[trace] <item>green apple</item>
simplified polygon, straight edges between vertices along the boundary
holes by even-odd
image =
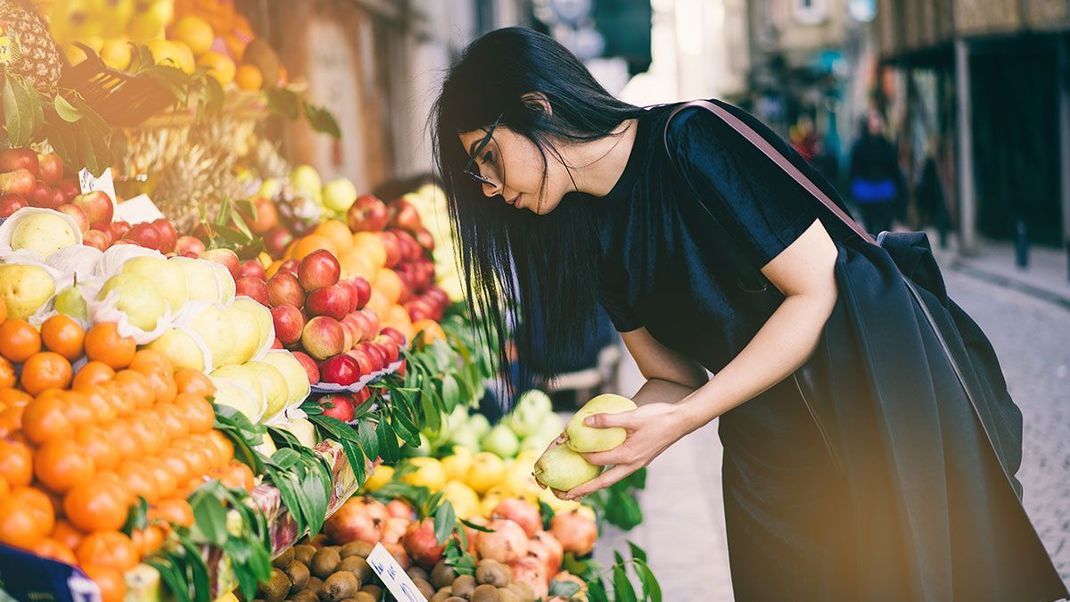
[[[144,331],[150,331],[155,330],[159,319],[167,312],[167,304],[152,281],[141,276],[127,273],[120,273],[106,280],[96,299],[103,300],[114,293],[116,297],[116,308],[125,314],[132,325]]]
[[[269,347],[275,338],[273,318],[269,309],[253,299],[248,297],[239,297],[234,300],[231,307],[252,319],[255,324],[258,337],[255,349],[257,351]]]
[[[161,336],[148,344],[147,348],[158,351],[168,358],[175,369],[184,368],[189,368],[201,371],[205,370],[206,364],[203,350],[190,332],[176,328],[171,328]]]
[[[234,303],[223,308],[224,317],[231,325],[233,334],[230,351],[226,356],[218,358],[216,362],[218,365],[237,364],[243,364],[252,358],[259,349],[260,337],[258,330],[258,325],[254,317],[244,311]]]
[[[575,413],[566,426],[566,431],[568,438],[568,446],[573,450],[581,453],[598,452],[611,450],[624,442],[626,437],[626,430],[620,427],[606,428],[597,428],[586,426],[583,421],[588,416],[604,413],[620,413],[636,409],[636,405],[631,399],[613,394],[604,394],[595,397],[588,401],[580,410]]]
[[[337,213],[345,213],[355,201],[357,197],[357,191],[353,183],[344,177],[330,181],[323,187],[323,205],[328,209]]]
[[[60,249],[81,243],[80,235],[76,228],[61,213],[54,211],[42,211],[33,213],[19,219],[18,223],[14,225],[10,240],[10,245],[13,250],[27,250],[42,258],[46,259]]]
[[[189,299],[189,291],[186,280],[184,270],[176,264],[170,262],[161,256],[148,255],[133,258],[123,264],[122,273],[134,274],[148,279],[156,284],[157,290],[167,303],[172,313],[177,313]]]
[[[191,320],[189,326],[205,343],[211,352],[213,368],[223,365],[221,360],[230,356],[232,352],[234,333],[234,327],[230,322],[221,304],[212,304],[203,306]]]
[[[583,456],[564,445],[558,445],[545,452],[535,464],[534,474],[537,481],[548,487],[562,491],[568,491],[597,477],[601,472],[601,467],[589,463]]]
[[[292,170],[290,176],[290,182],[294,189],[313,199],[318,204],[322,204],[322,180],[317,170],[310,165],[299,165]]]
[[[281,373],[287,384],[287,406],[299,404],[312,392],[308,378],[308,374],[300,362],[288,350],[274,349],[267,352],[260,361],[264,363],[275,367]]]
[[[470,416],[468,420],[468,427],[475,433],[477,437],[481,437],[490,431],[491,427],[488,419],[484,415],[476,413]]]
[[[288,399],[288,384],[281,371],[271,364],[258,361],[249,361],[244,365],[256,374],[264,391],[267,402],[267,407],[264,414],[265,418],[271,418],[286,407]]]
[[[295,418],[279,424],[277,426],[292,433],[305,446],[311,448],[315,447],[317,440],[317,435],[315,427],[311,422],[304,418]]]
[[[84,323],[88,323],[88,312],[86,300],[79,286],[75,285],[67,288],[57,293],[54,299],[54,309],[58,312],[76,319]]]
[[[269,199],[274,199],[280,195],[282,191],[282,183],[276,178],[267,178],[262,181],[256,196],[260,196]]]
[[[55,292],[55,281],[49,272],[42,267],[34,265],[14,264],[0,265],[0,297],[7,306],[9,317],[25,320],[33,314],[51,298]]]
[[[214,403],[230,407],[242,413],[251,421],[255,423],[262,417],[264,410],[263,400],[258,398],[254,392],[240,383],[229,378],[222,378],[211,375],[211,379],[216,388]]]
[[[515,433],[507,426],[503,424],[499,424],[495,426],[480,440],[483,450],[491,452],[503,458],[510,458],[516,455],[519,450],[519,441]]]
[[[471,429],[466,426],[453,431],[450,441],[455,447],[462,447],[475,452],[481,450],[479,440],[479,436]]]
[[[220,287],[216,271],[212,262],[179,256],[167,260],[180,267],[185,277],[188,295],[191,300],[214,303],[220,300]]]
[[[244,365],[228,365],[215,369],[211,374],[213,380],[217,378],[222,379],[230,379],[248,389],[252,392],[257,403],[261,405],[261,415],[266,409],[266,402],[267,398],[261,381],[259,372],[251,368]]]

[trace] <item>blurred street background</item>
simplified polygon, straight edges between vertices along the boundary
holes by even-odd
[[[639,106],[714,96],[745,107],[793,143],[843,194],[868,229],[925,229],[930,232],[953,297],[975,317],[994,342],[1015,398],[1025,414],[1025,461],[1019,475],[1025,486],[1025,504],[1065,579],[1070,578],[1070,263],[1070,3],[1062,0],[350,0],[282,3],[250,0],[264,17],[258,29],[271,31],[271,23],[303,22],[304,32],[295,38],[274,37],[282,54],[303,56],[312,99],[333,111],[347,135],[340,142],[295,131],[287,139],[289,157],[318,166],[325,179],[346,173],[363,191],[391,178],[415,177],[432,169],[426,118],[445,70],[469,41],[500,26],[523,25],[551,34],[575,52],[611,92]],[[671,449],[652,466],[642,502],[647,521],[631,533],[611,534],[620,545],[628,538],[646,547],[669,600],[732,600],[720,491],[720,448],[714,423]],[[590,361],[556,383],[558,402],[569,405],[601,389],[629,394],[642,380],[610,334],[592,335]]]

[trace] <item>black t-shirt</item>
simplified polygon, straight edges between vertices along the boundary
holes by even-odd
[[[600,274],[600,298],[618,331],[625,332],[645,326],[657,340],[716,372],[742,349],[769,317],[770,309],[738,286],[738,275],[711,244],[711,212],[729,232],[742,256],[759,269],[790,245],[822,214],[816,200],[764,154],[713,113],[698,107],[688,108],[674,117],[667,131],[668,154],[662,137],[674,104],[652,108],[639,118],[637,136],[623,175],[606,197],[590,198],[598,209],[604,254]],[[836,193],[791,147],[744,110],[719,102],[756,130],[832,196]],[[834,238],[841,225],[822,219]]]

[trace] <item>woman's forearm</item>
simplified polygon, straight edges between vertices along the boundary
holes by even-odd
[[[740,353],[707,383],[687,397],[680,406],[689,433],[731,409],[762,393],[788,376],[805,363],[816,347],[836,299],[834,293],[830,296],[813,297],[805,295],[788,296]]]
[[[647,381],[632,398],[635,403],[640,406],[650,403],[660,402],[665,403],[677,403],[693,393],[696,389],[673,382],[654,378]]]

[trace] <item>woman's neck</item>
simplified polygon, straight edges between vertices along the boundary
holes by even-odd
[[[578,144],[569,148],[566,152],[565,157],[567,164],[573,166],[572,173],[578,191],[597,197],[602,197],[609,193],[621,177],[628,163],[636,139],[638,120],[633,118],[622,122],[612,134],[599,139]]]

